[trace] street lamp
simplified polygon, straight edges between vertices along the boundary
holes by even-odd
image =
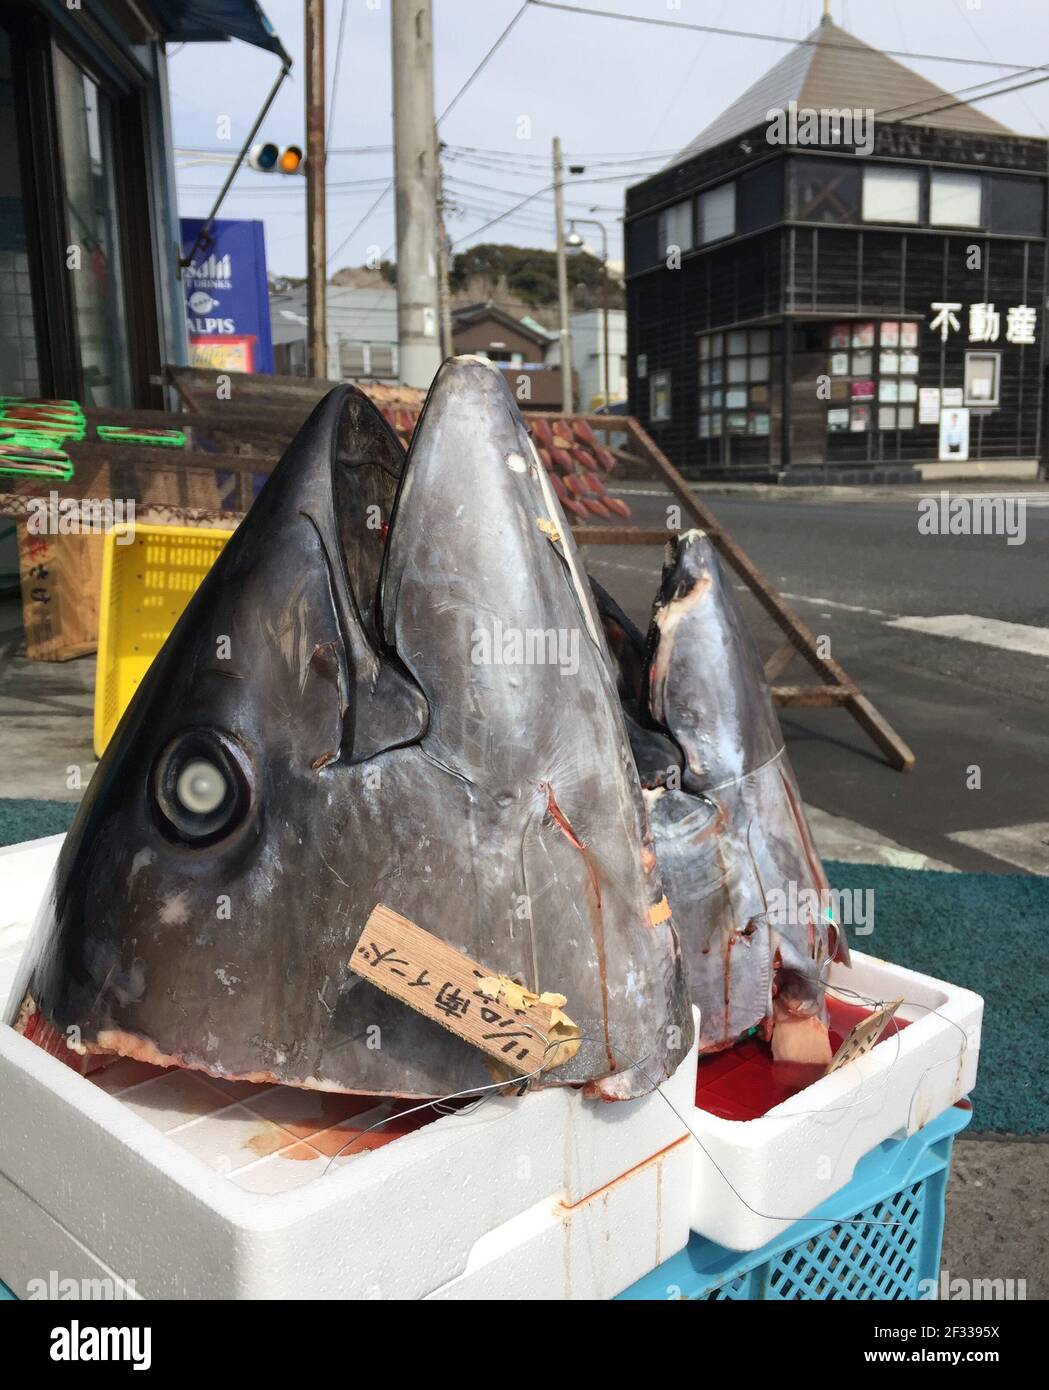
[[[565,239],[566,251],[577,253],[584,247],[584,238],[575,230],[577,222],[597,227],[602,233],[602,309],[603,331],[603,389],[604,403],[606,407],[610,404],[610,373],[608,281],[608,247],[607,232],[603,223],[595,219],[583,218],[571,219],[569,232]]]

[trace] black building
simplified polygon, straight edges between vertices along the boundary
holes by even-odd
[[[1014,463],[1040,456],[1046,271],[1047,141],[1018,135],[826,20],[661,171],[628,191],[626,203],[628,354],[631,407],[677,465],[694,477],[849,481],[917,476],[913,465],[953,457]]]

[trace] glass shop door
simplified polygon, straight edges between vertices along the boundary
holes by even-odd
[[[21,172],[21,154],[17,115],[14,98],[13,45],[8,30],[0,26],[0,394],[36,395],[40,389],[37,338],[27,242],[26,221]]]
[[[85,406],[131,405],[128,339],[113,146],[113,114],[110,99],[95,80],[62,49],[54,47],[53,68],[61,178],[68,235],[65,257],[69,274]]]

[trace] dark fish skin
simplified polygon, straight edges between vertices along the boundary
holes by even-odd
[[[610,654],[632,753],[642,786],[648,788],[664,785],[676,772],[679,777],[684,755],[672,739],[655,729],[642,724],[641,702],[646,683],[646,643],[637,627],[607,591],[590,575],[589,581]]]
[[[603,642],[567,528],[500,374],[474,359],[452,359],[435,379],[408,460],[375,408],[353,388],[337,388],[316,408],[192,601],[133,700],[96,773],[65,844],[24,971],[26,991],[58,1029],[78,1028],[81,1044],[172,1062],[217,1074],[354,1092],[430,1098],[492,1081],[481,1053],[348,971],[370,909],[381,901],[483,963],[537,991],[560,991],[586,1038],[578,1054],[544,1081],[585,1084],[609,1099],[645,1093],[672,1072],[692,1043],[692,1017],[673,924],[651,925],[650,908],[663,895]],[[475,661],[481,633],[550,631],[578,661],[527,665]],[[190,814],[179,799],[186,763],[203,758],[221,769],[226,796],[218,810]],[[538,521],[551,519],[560,538],[553,543]]]
[[[825,1021],[823,983],[829,958],[836,952],[847,962],[845,939],[810,903],[828,886],[811,837],[760,658],[732,588],[706,535],[696,531],[674,538],[669,547],[645,649],[646,668],[637,719],[643,731],[668,736],[681,752],[679,777],[659,774],[658,764],[638,762],[665,888],[682,941],[692,996],[701,1012],[700,1050],[709,1052],[729,1046],[751,1027],[760,1026],[776,1047],[775,1027],[789,1020]],[[640,639],[635,628],[625,670],[635,669]]]

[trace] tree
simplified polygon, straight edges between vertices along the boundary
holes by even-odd
[[[484,243],[454,255],[449,278],[453,290],[463,290],[473,281],[482,280],[504,285],[511,296],[534,307],[554,305],[558,301],[556,252],[540,248],[526,248],[509,245]],[[589,302],[597,303],[601,279],[601,260],[589,252],[581,251],[569,257],[569,282],[572,287],[583,286],[583,297]],[[614,279],[610,286],[610,303],[614,306],[622,304],[621,289]]]

